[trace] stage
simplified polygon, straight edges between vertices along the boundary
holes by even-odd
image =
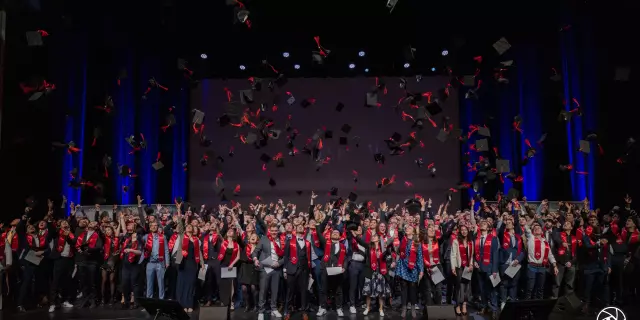
[[[154,319],[144,309],[128,310],[121,310],[108,307],[98,307],[94,309],[85,308],[81,309],[74,308],[70,309],[58,309],[54,313],[50,313],[45,309],[37,309],[28,311],[24,313],[14,313],[4,310],[0,316],[0,320],[5,319],[14,319],[18,320],[35,319],[66,320],[118,320],[141,319]],[[195,310],[190,316],[194,320],[221,320],[226,318],[226,308],[203,308]],[[362,315],[362,311],[360,308],[357,314],[351,315],[346,309],[345,316],[341,319],[359,320],[380,319],[378,312],[373,312],[366,316]],[[253,320],[257,319],[257,314],[252,312],[246,312],[242,310],[231,312],[231,319],[236,320]],[[490,319],[490,317],[480,315],[472,311],[469,315],[456,318],[463,320],[479,320]],[[313,319],[334,320],[339,319],[335,312],[330,312],[322,317],[316,317],[315,314],[309,314],[309,319]],[[398,320],[402,319],[398,311],[389,310],[385,312],[385,319],[389,319]],[[560,319],[567,320],[596,320],[596,316],[589,316],[567,317],[565,316]],[[640,312],[640,308],[635,306],[632,308],[624,308],[628,320],[630,315],[636,312]],[[291,319],[302,319],[302,314],[297,313]],[[417,319],[424,319],[419,312]],[[271,320],[271,316],[265,316],[265,320]],[[412,319],[409,312],[406,319]]]

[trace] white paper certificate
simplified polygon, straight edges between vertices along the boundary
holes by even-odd
[[[521,266],[520,264],[519,264],[515,266],[511,265],[506,269],[504,273],[508,276],[513,279],[519,270],[520,270]]]
[[[235,267],[234,266],[230,272],[228,268],[229,267],[222,267],[221,270],[221,277],[222,279],[231,278],[237,278],[237,268]]]

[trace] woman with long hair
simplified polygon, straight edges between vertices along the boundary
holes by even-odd
[[[415,308],[411,307],[416,305],[417,301],[417,285],[424,275],[424,265],[421,247],[413,226],[407,226],[405,230],[405,235],[401,241],[400,248],[399,257],[396,269],[396,273],[401,282],[401,316],[405,318],[408,307],[411,308],[412,317],[416,318],[416,313]]]
[[[452,270],[451,270],[456,279],[455,286],[455,296],[456,306],[455,311],[458,316],[463,315],[467,315],[467,304],[471,299],[471,280],[469,279],[461,278],[464,272],[473,272],[473,258],[474,248],[469,236],[469,231],[467,225],[460,225],[456,236],[452,238],[450,258]]]
[[[444,277],[444,273],[441,261],[443,260],[440,256],[440,245],[443,238],[438,239],[436,236],[436,227],[432,222],[427,228],[423,236],[423,239],[421,247],[424,265],[427,272],[427,277],[423,277],[421,281],[421,292],[424,292],[423,301],[424,305],[440,305],[442,302],[442,290],[443,280],[437,283],[432,280],[431,273],[439,271]]]
[[[252,254],[259,241],[259,236],[254,232],[244,239],[247,241],[244,249],[240,253],[241,264],[240,267],[240,277],[239,281],[242,286],[243,301],[245,302],[245,311],[250,311],[252,310],[257,311],[258,297],[259,272],[256,268],[251,257]],[[247,225],[247,233],[249,230],[249,225]]]
[[[138,287],[136,284],[140,270],[140,257],[142,253],[142,246],[138,240],[138,236],[137,233],[131,233],[122,244],[120,251],[120,258],[122,262],[121,266],[123,294],[125,298],[123,306],[124,310],[129,308],[133,309],[137,308],[136,297],[139,296]],[[128,301],[127,297],[132,297],[133,304],[127,303]]]
[[[226,231],[226,236],[222,243],[218,257],[221,268],[227,268],[230,272],[235,267],[240,258],[240,246],[237,241],[236,234],[236,228],[231,227]],[[232,300],[236,283],[235,278],[222,278],[220,282],[220,287],[219,292],[220,298],[223,303],[229,303],[231,310],[234,310],[234,304]]]
[[[176,290],[177,300],[183,307],[185,312],[189,313],[193,311],[195,291],[198,272],[199,267],[204,269],[204,264],[200,247],[200,243],[197,233],[197,228],[189,224],[184,227],[184,234],[179,234],[176,236],[181,237],[181,248],[178,249],[182,255],[182,260],[178,266],[177,285]],[[173,238],[169,243],[170,248],[172,251],[176,243]]]
[[[109,290],[110,294],[109,297],[111,302],[108,304],[112,305],[115,303],[116,275],[116,263],[118,262],[120,253],[119,242],[117,231],[114,232],[113,228],[110,226],[105,226],[104,231],[99,233],[103,239],[103,259],[104,263],[101,267],[101,293],[103,302],[103,306],[107,304],[107,282],[109,285]]]
[[[366,308],[362,315],[367,315],[371,309],[371,298],[378,298],[379,312],[380,317],[384,317],[384,299],[392,295],[391,289],[385,277],[388,273],[387,265],[391,265],[392,261],[390,251],[382,247],[380,237],[377,233],[371,233],[369,237],[369,242],[364,241],[353,233],[352,238],[360,245],[366,248],[364,270],[363,268],[364,285],[362,289],[362,295],[366,297]]]

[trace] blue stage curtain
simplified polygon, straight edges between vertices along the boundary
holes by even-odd
[[[134,154],[130,154],[132,149],[125,139],[132,135],[137,140],[141,139],[135,130],[135,111],[137,100],[141,98],[135,94],[135,88],[139,85],[132,76],[132,72],[134,64],[133,57],[125,57],[127,63],[122,66],[127,69],[127,77],[120,80],[120,85],[118,86],[114,95],[114,101],[117,110],[114,112],[113,123],[114,128],[113,159],[117,166],[116,170],[121,166],[127,166],[131,169],[133,174],[137,174],[136,170]],[[134,202],[136,191],[135,180],[128,176],[121,176],[117,170],[115,174],[116,178],[115,188],[115,194],[117,201],[121,204],[129,204]],[[124,186],[128,186],[128,191],[124,192]]]
[[[179,197],[186,198],[188,190],[187,178],[188,176],[188,167],[186,172],[183,163],[188,163],[189,133],[190,128],[189,91],[183,84],[181,89],[177,93],[173,95],[174,107],[174,115],[176,119],[176,125],[172,130],[172,152],[171,181],[171,195],[172,199]]]
[[[158,183],[157,175],[161,173],[153,169],[152,164],[158,160],[158,153],[160,152],[160,161],[162,161],[162,154],[159,150],[159,137],[161,133],[160,126],[160,119],[162,92],[158,88],[154,88],[146,95],[144,100],[139,97],[133,97],[140,100],[137,116],[137,126],[139,132],[147,143],[146,149],[140,150],[138,167],[137,168],[141,189],[140,193],[146,203],[156,203],[156,198]],[[135,85],[141,88],[136,92],[146,91],[148,87],[148,79],[158,76],[151,73],[158,68],[158,62],[156,58],[147,58],[140,65],[140,77]],[[163,84],[163,78],[157,79],[160,84]]]
[[[599,152],[598,147],[592,143],[590,154],[585,154],[579,151],[579,141],[585,138],[589,130],[595,130],[597,124],[596,119],[598,92],[594,44],[589,21],[584,20],[574,24],[571,29],[565,31],[560,34],[560,47],[561,51],[564,100],[564,110],[572,110],[579,106],[582,112],[582,116],[573,116],[571,120],[567,122],[566,126],[569,161],[575,168],[571,175],[572,200],[576,201],[583,200],[586,196],[592,203],[595,203],[594,193],[595,157]],[[585,172],[588,174],[579,174],[575,172]]]

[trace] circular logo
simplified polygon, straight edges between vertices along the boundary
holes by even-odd
[[[626,317],[624,313],[619,309],[615,307],[606,307],[598,313],[597,318],[597,320],[626,320]]]

